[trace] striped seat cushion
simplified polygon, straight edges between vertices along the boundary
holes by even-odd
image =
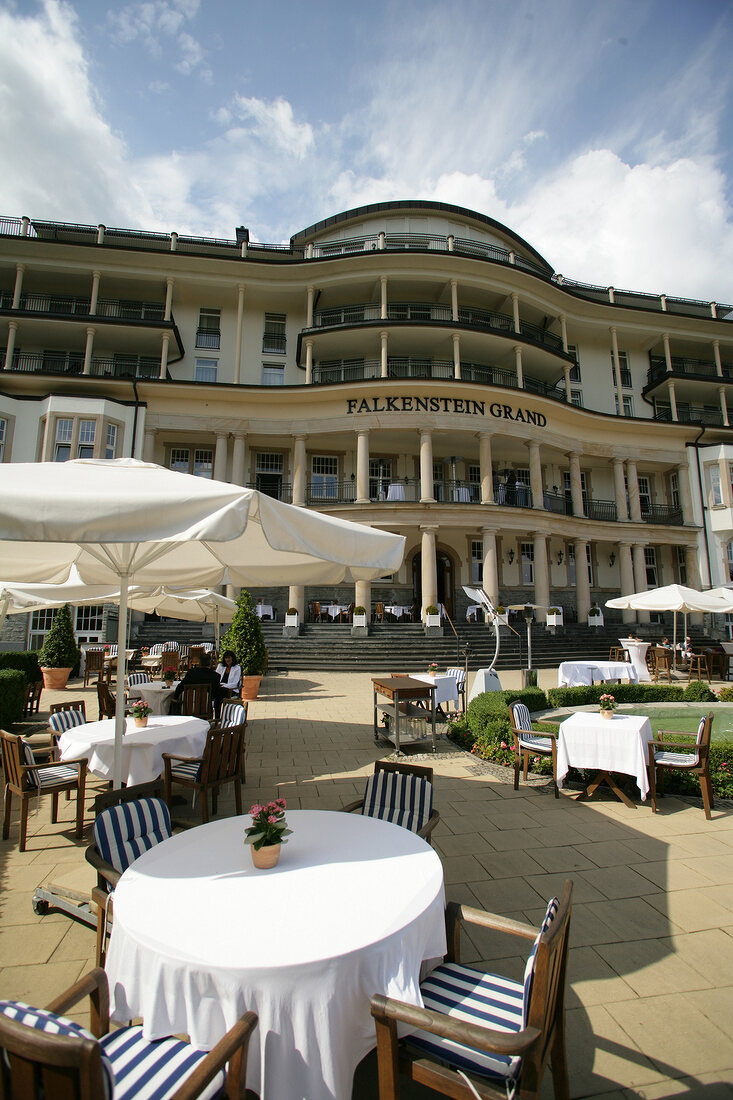
[[[402,826],[417,833],[428,821],[432,813],[433,803],[433,791],[432,784],[426,780],[415,776],[391,772],[379,771],[368,779],[362,810],[363,815],[382,819]]]
[[[223,704],[221,709],[220,724],[223,727],[231,727],[243,724],[246,720],[245,708],[242,704],[233,702]]]
[[[202,761],[195,761],[193,762],[180,762],[172,765],[171,770],[172,776],[191,781],[199,782],[201,775]]]
[[[551,754],[553,742],[551,738],[536,736],[527,736],[521,735],[519,739],[520,748],[526,749],[541,754]]]
[[[106,809],[96,817],[93,829],[95,843],[100,855],[118,871],[122,872],[143,853],[172,835],[171,821],[167,805],[159,798],[143,798]]]
[[[67,765],[62,767],[55,767],[51,768],[40,766],[38,770],[26,773],[29,786],[43,790],[52,790],[62,784],[77,780],[79,776],[79,766]],[[27,765],[32,766],[36,764],[34,753],[28,742],[21,738],[20,743],[21,762]]]
[[[151,678],[148,673],[142,672],[129,674],[127,678],[128,687],[151,683]]]
[[[176,1092],[206,1056],[206,1052],[197,1050],[181,1040],[170,1038],[151,1041],[144,1039],[141,1026],[120,1028],[103,1037],[100,1042],[104,1055],[111,1065],[114,1081],[114,1100],[166,1100]],[[224,1085],[224,1074],[222,1070],[200,1095],[208,1100],[220,1095]]]
[[[540,929],[535,939],[526,963],[523,981],[524,994],[523,1007],[523,1019],[522,1026],[526,1027],[528,1023],[529,1008],[534,977],[536,956],[542,935],[548,930],[558,911],[558,899],[554,896],[548,904]]]
[[[551,738],[540,736],[533,733],[531,715],[526,705],[521,703],[514,703],[511,707],[515,727],[523,732],[519,738],[520,747],[539,754],[551,754],[553,742]]]
[[[663,766],[674,767],[690,768],[698,766],[700,762],[699,748],[706,722],[706,716],[703,716],[700,720],[696,737],[696,746],[695,750],[689,753],[681,752],[672,752],[664,750],[659,751],[655,751],[655,763]]]
[[[86,724],[86,720],[81,711],[75,710],[63,710],[49,715],[49,725],[55,732],[60,733],[72,728]]]
[[[7,1018],[46,1034],[62,1037],[82,1038],[97,1044],[98,1040],[90,1032],[74,1021],[43,1009],[39,1009],[20,1001],[2,1000],[0,1004],[0,1013]],[[114,1074],[111,1061],[103,1051],[101,1058],[106,1098],[117,1098],[117,1093],[114,1087]]]
[[[111,644],[105,647],[105,651],[108,657],[118,657],[118,644]]]

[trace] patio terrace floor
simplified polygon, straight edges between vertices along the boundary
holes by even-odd
[[[435,801],[442,818],[433,838],[445,866],[446,897],[538,924],[548,899],[569,875],[575,881],[567,1005],[568,1054],[572,1097],[733,1097],[733,815],[729,804],[716,808],[709,823],[699,803],[667,796],[654,817],[648,803],[629,809],[608,794],[577,804],[568,790],[556,801],[544,779],[512,788],[512,772],[497,774],[441,737],[438,754],[425,761],[435,767]],[[387,755],[390,746],[372,740],[372,687],[369,674],[294,672],[265,678],[260,697],[249,705],[244,805],[275,796],[286,798],[290,808],[335,810],[359,796],[375,759]],[[32,805],[26,853],[19,854],[16,807],[9,841],[0,842],[0,995],[45,1004],[94,965],[94,930],[53,911],[41,918],[32,913],[31,895],[38,884],[64,880],[81,888],[94,880],[82,854],[91,837],[88,825],[83,842],[73,839],[74,803],[60,798],[60,824],[51,825],[49,796]],[[521,979],[525,959],[512,954],[513,941],[483,933],[465,941],[464,962],[478,960],[505,974]],[[43,706],[62,698],[86,697],[90,721],[97,717],[96,691],[72,684],[65,693],[43,692]],[[357,1072],[354,1098],[375,1100],[377,1093],[371,1055]],[[102,783],[92,777],[86,808],[90,826],[92,798]],[[556,671],[540,672],[540,686],[553,686]],[[220,799],[219,815],[233,813],[232,797]],[[502,673],[502,686],[517,686],[519,674]],[[543,1085],[543,1097],[554,1095],[549,1072]],[[403,1092],[406,1097],[434,1096],[425,1089]]]

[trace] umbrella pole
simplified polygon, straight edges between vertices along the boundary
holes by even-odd
[[[677,631],[676,614],[678,613],[674,610],[673,617],[673,669],[676,673],[676,665],[677,643]]]
[[[126,635],[128,600],[128,590],[129,574],[120,574],[120,591],[118,625],[117,680],[116,693],[115,726],[113,775],[113,786],[116,790],[122,786],[122,746],[125,729],[125,691],[126,651]]]

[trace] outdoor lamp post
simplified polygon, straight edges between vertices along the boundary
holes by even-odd
[[[530,686],[536,683],[536,673],[533,673],[532,666],[531,637],[531,628],[534,612],[532,605],[524,605],[523,614],[526,623],[527,631],[527,648],[528,652],[527,663],[527,668],[523,670],[522,681],[523,679],[523,686]]]

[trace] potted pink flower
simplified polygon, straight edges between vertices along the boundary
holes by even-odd
[[[277,799],[264,804],[254,803],[249,811],[253,823],[245,830],[245,843],[251,845],[252,859],[255,867],[262,869],[273,868],[278,862],[282,844],[286,842],[285,838],[293,832],[288,828],[285,818],[286,799]]]
[[[132,707],[130,712],[137,727],[143,727],[147,726],[149,717],[152,712],[152,708],[145,700],[136,700]]]
[[[602,717],[608,719],[613,719],[613,713],[617,707],[617,703],[614,696],[611,694],[602,694],[600,697],[599,704],[600,712]]]

